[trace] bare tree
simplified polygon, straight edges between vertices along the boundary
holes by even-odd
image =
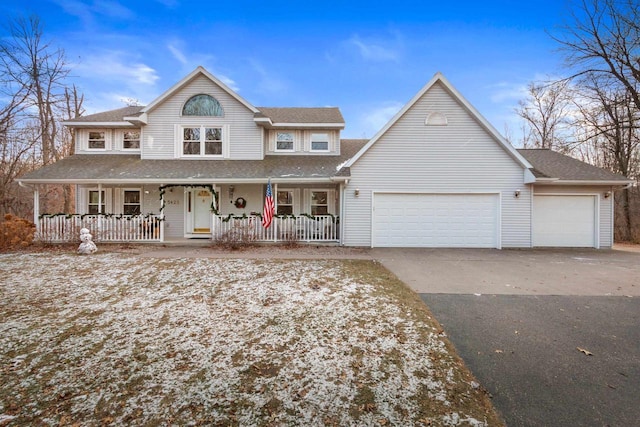
[[[43,28],[38,16],[32,16],[27,19],[19,17],[7,23],[10,37],[0,42],[0,83],[5,98],[19,100],[11,121],[6,121],[9,135],[30,135],[35,142],[30,147],[33,161],[37,161],[38,165],[44,165],[54,162],[69,154],[73,136],[60,126],[60,121],[83,114],[82,97],[75,87],[71,88],[66,84],[69,71],[62,50],[43,40]],[[56,199],[59,192],[63,196],[65,209],[71,202],[71,194],[69,189],[53,189],[54,197],[50,197],[49,191],[42,191],[42,205],[46,210],[49,199]],[[17,156],[21,151],[6,150],[7,155]],[[21,141],[22,147],[27,142]]]
[[[561,46],[561,50],[566,54],[566,64],[575,71],[569,79],[579,79],[583,77],[603,79],[617,86],[629,95],[636,108],[640,110],[640,0],[581,0],[572,15],[573,21],[564,27],[562,35],[554,38]]]
[[[581,118],[577,123],[577,128],[581,133],[581,150],[592,153],[591,162],[598,165],[636,180],[640,178],[640,116],[631,95],[617,85],[607,85],[596,76],[592,74],[591,78],[584,78],[581,90],[583,102],[578,105]],[[625,240],[632,240],[634,236],[636,227],[632,206],[631,190],[626,188],[621,191],[621,196],[618,200],[621,208],[621,215],[616,228],[619,232],[619,237]]]
[[[566,152],[570,149],[570,114],[572,105],[568,81],[546,83],[530,83],[527,87],[527,98],[520,101],[515,111],[524,121],[523,147],[531,147],[553,149]]]

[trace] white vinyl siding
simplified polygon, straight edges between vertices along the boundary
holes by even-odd
[[[524,169],[499,144],[445,89],[441,84],[437,83],[418,100],[351,168],[351,178],[345,188],[344,234],[343,243],[349,246],[370,246],[372,233],[372,192],[457,193],[500,193],[501,219],[500,241],[502,247],[531,247],[530,230],[531,211],[530,186],[524,184]],[[425,121],[428,114],[435,110],[447,116],[447,126],[426,126]],[[520,190],[520,197],[514,197],[515,190]],[[355,196],[355,189],[359,189],[359,196]]]
[[[177,157],[176,141],[176,127],[225,127],[228,144],[228,158],[249,160],[262,159],[263,153],[262,129],[254,123],[254,113],[206,77],[199,75],[171,96],[148,113],[148,124],[144,130],[142,159],[168,159]],[[181,116],[181,112],[184,104],[188,99],[197,94],[208,94],[212,96],[220,103],[224,110],[224,117]]]
[[[373,238],[372,247],[454,247],[499,248],[499,194],[440,194],[374,193]]]
[[[610,248],[613,244],[613,205],[614,199],[613,195],[607,198],[603,197],[605,193],[610,190],[609,188],[597,187],[563,186],[553,185],[545,186],[539,185],[534,187],[534,194],[552,194],[597,195],[598,199],[598,227],[599,231],[598,238],[600,248]]]

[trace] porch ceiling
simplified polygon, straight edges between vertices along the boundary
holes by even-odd
[[[198,160],[172,159],[164,160],[140,159],[139,155],[124,155],[110,154],[98,155],[76,154],[27,174],[17,180],[28,184],[47,183],[128,183],[136,182],[159,183],[201,183],[224,182],[263,182],[270,177],[274,182],[293,181],[299,182],[326,181],[336,177],[349,177],[349,170],[337,168],[357,152],[366,141],[362,140],[344,140],[342,144],[342,154],[338,156],[268,156],[263,160]]]

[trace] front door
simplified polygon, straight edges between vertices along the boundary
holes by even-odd
[[[211,192],[205,189],[195,189],[193,192],[193,207],[192,211],[193,217],[193,234],[206,233],[211,233],[211,221],[212,217],[211,210],[212,196]]]

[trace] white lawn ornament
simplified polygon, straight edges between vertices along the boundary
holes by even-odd
[[[81,243],[78,249],[78,253],[81,254],[87,255],[95,253],[98,250],[95,244],[92,240],[92,236],[89,230],[83,227],[80,231],[80,237]]]

